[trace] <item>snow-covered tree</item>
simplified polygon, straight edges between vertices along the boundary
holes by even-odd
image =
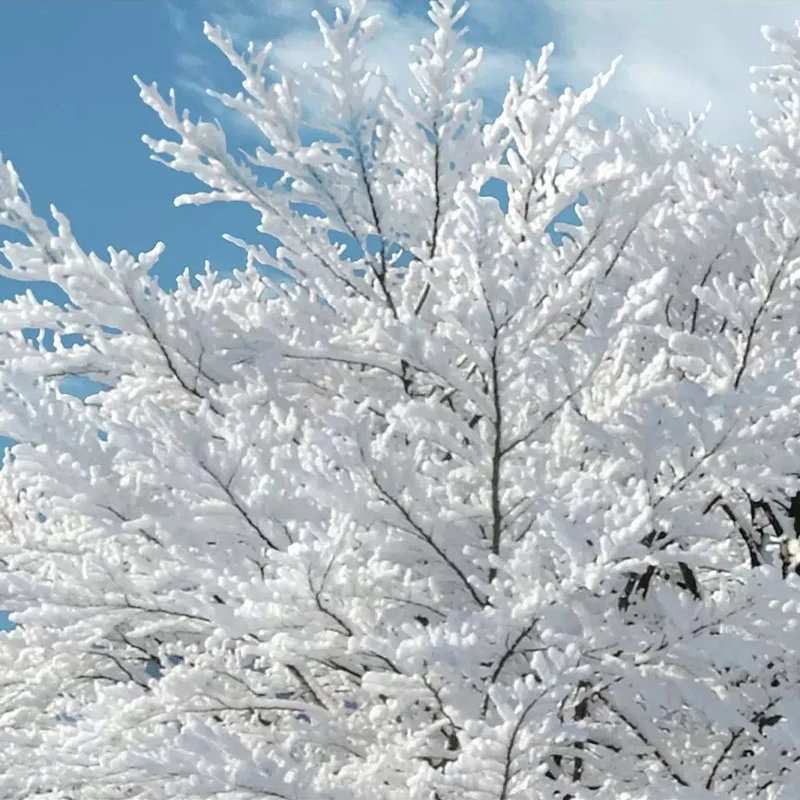
[[[606,129],[588,121],[588,107],[612,72],[578,94],[547,89],[548,48],[511,85],[497,117],[489,121],[472,88],[482,55],[459,44],[466,7],[453,0],[431,1],[432,36],[413,50],[414,90],[404,98],[364,62],[364,44],[379,28],[361,0],[347,10],[319,20],[327,61],[299,76],[269,72],[270,49],[239,52],[217,27],[205,33],[243,76],[243,94],[217,98],[260,131],[264,145],[247,156],[232,156],[218,123],[193,122],[152,85],[140,83],[142,97],[173,135],[171,140],[144,139],[159,160],[202,181],[209,191],[177,198],[178,205],[234,200],[254,208],[280,248],[237,240],[248,264],[231,279],[184,276],[170,293],[152,277],[162,246],[140,255],[85,253],[55,208],[55,230],[35,213],[10,161],[0,162],[0,221],[17,234],[1,251],[10,278],[55,282],[70,299],[60,306],[24,294],[0,305],[0,431],[16,440],[0,472],[0,606],[12,609],[16,630],[0,637],[0,797],[13,799],[444,800],[795,799],[800,781],[800,581],[795,573],[800,417],[798,282],[800,275],[800,34],[765,33],[785,62],[767,72],[760,87],[775,97],[775,116],[755,121],[760,147],[726,150],[703,142],[695,119],[686,128],[655,117]],[[554,217],[581,195],[588,201],[558,247],[546,233]],[[59,390],[64,376],[86,376],[106,387],[83,402]],[[54,332],[52,348],[22,334],[31,328]]]

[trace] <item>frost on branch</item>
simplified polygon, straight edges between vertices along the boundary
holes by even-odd
[[[412,50],[413,91],[406,98],[368,65],[363,47],[380,29],[365,0],[351,0],[349,9],[319,18],[325,61],[296,76],[272,69],[269,49],[240,52],[219,28],[205,33],[242,75],[243,93],[218,98],[260,132],[264,143],[247,156],[230,153],[220,124],[193,121],[152,85],[139,86],[172,138],[144,139],[159,160],[200,180],[207,189],[177,203],[243,202],[261,214],[260,231],[281,241],[275,256],[258,240],[240,241],[247,267],[226,281],[210,271],[167,294],[152,275],[162,246],[137,256],[112,250],[104,257],[83,251],[60,212],[38,218],[10,162],[0,162],[0,220],[15,236],[2,250],[5,275],[21,281],[52,281],[69,298],[59,306],[25,294],[2,304],[0,432],[16,440],[0,471],[0,595],[18,627],[0,638],[0,795],[5,798],[386,800],[793,799],[800,781],[800,639],[798,635],[798,371],[797,282],[800,275],[800,201],[795,176],[799,37],[769,30],[768,39],[789,61],[769,70],[761,88],[773,94],[779,113],[757,123],[762,150],[726,149],[703,143],[696,131],[653,116],[606,130],[585,118],[614,69],[580,93],[553,94],[548,85],[549,47],[511,83],[497,118],[488,120],[472,86],[483,56],[462,46],[465,3],[433,0],[430,35]],[[546,233],[555,216],[582,195],[588,203],[558,248]],[[84,402],[59,391],[65,375],[92,378],[104,387]],[[30,327],[48,332],[52,345],[22,335]],[[266,264],[285,275],[273,282],[259,270]]]

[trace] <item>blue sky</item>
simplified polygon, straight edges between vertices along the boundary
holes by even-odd
[[[14,162],[40,214],[52,203],[69,216],[85,249],[103,252],[108,244],[138,253],[161,239],[167,246],[158,274],[167,285],[186,267],[200,272],[206,259],[223,272],[242,265],[241,251],[220,239],[223,232],[252,238],[255,219],[246,209],[225,205],[174,209],[172,198],[194,187],[193,179],[151,161],[141,134],[162,135],[157,118],[140,102],[132,74],[177,90],[179,104],[209,119],[222,111],[201,93],[204,88],[236,90],[235,76],[223,57],[201,36],[204,18],[224,26],[239,42],[275,40],[277,57],[293,67],[320,56],[320,44],[310,12],[315,5],[330,14],[329,0],[1,0],[0,27],[5,34],[0,52],[0,152]],[[519,72],[525,58],[535,59],[544,43],[556,42],[553,83],[581,88],[619,52],[627,58],[601,101],[597,115],[607,119],[619,114],[640,116],[646,106],[667,106],[677,118],[715,103],[705,131],[708,138],[725,142],[750,141],[747,110],[755,104],[747,89],[749,64],[771,62],[758,30],[763,23],[788,27],[800,16],[800,0],[685,0],[625,2],[618,0],[474,0],[468,42],[486,45],[487,55],[479,89],[490,100],[500,98],[511,72]],[[424,0],[371,0],[371,6],[385,17],[384,33],[370,54],[399,85],[408,85],[407,47],[427,31]],[[227,125],[234,146],[255,144],[244,127]],[[24,288],[0,276],[0,300]]]
[[[242,216],[225,207],[175,210],[171,199],[186,188],[191,180],[150,161],[141,134],[161,132],[155,115],[141,103],[132,75],[136,73],[165,87],[177,83],[182,38],[173,28],[168,6],[157,0],[75,0],[62,2],[11,0],[0,5],[0,25],[6,33],[0,55],[0,94],[3,110],[0,122],[0,151],[14,162],[38,210],[44,212],[52,202],[71,218],[75,230],[87,249],[104,250],[108,244],[139,252],[160,239],[168,244],[163,269],[172,276],[188,265],[201,267],[205,257],[222,262],[231,248],[218,238],[231,220]],[[193,24],[197,38],[202,39],[202,13]]]
[[[172,197],[193,187],[193,180],[150,161],[141,134],[162,134],[156,116],[140,102],[132,75],[178,90],[178,103],[208,118],[221,112],[200,93],[205,86],[235,90],[235,76],[222,57],[202,36],[202,20],[220,22],[241,41],[275,39],[277,56],[292,65],[318,56],[319,42],[309,10],[316,5],[329,10],[330,0],[5,0],[0,7],[0,25],[6,33],[0,53],[0,151],[15,163],[39,211],[52,202],[69,216],[86,249],[103,250],[109,244],[139,252],[161,239],[168,245],[160,270],[167,282],[186,266],[198,271],[207,257],[220,270],[240,265],[241,252],[220,239],[221,232],[250,233],[253,218],[242,209],[224,205],[173,209]],[[725,3],[734,13],[722,14],[722,3],[703,0],[635,3],[595,0],[475,0],[471,13],[470,38],[488,47],[481,89],[489,97],[499,97],[509,74],[551,40],[556,41],[555,83],[582,86],[619,51],[629,56],[601,105],[600,113],[641,113],[645,105],[669,105],[680,115],[701,108],[708,99],[718,101],[707,129],[711,137],[747,138],[747,65],[770,60],[757,32],[760,22],[787,25],[800,14],[800,0],[766,0]],[[374,50],[375,59],[401,83],[409,81],[404,66],[408,44],[425,31],[424,0],[371,0],[372,6],[386,17],[384,36]],[[251,145],[241,128],[231,127],[234,144]],[[3,281],[0,295],[12,289]]]

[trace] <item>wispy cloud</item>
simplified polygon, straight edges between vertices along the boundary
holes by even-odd
[[[198,5],[210,23],[220,25],[241,48],[252,40],[258,47],[269,41],[273,42],[273,59],[278,67],[298,71],[306,64],[319,65],[327,56],[312,10],[317,9],[329,17],[334,6],[344,4],[330,0],[216,0]],[[382,22],[380,34],[367,45],[367,58],[372,67],[380,68],[402,96],[412,87],[414,81],[408,65],[411,57],[410,46],[431,35],[432,27],[425,13],[427,2],[401,3],[390,0],[370,0],[366,13],[380,15]],[[189,29],[186,17],[177,10],[171,16],[181,43],[176,81],[178,86],[192,95],[201,97],[205,107],[217,115],[226,113],[217,102],[205,96],[205,88],[219,88],[225,78],[219,55],[211,51],[198,32]],[[521,72],[524,64],[523,53],[494,45],[486,49],[483,66],[475,90],[484,96],[497,97],[505,93],[510,75]],[[484,36],[465,38],[465,45],[484,44]]]
[[[706,137],[719,142],[733,143],[753,141],[747,113],[759,103],[749,90],[749,66],[771,62],[771,56],[758,30],[763,23],[789,28],[800,15],[800,0],[671,0],[667,2],[621,2],[617,0],[473,0],[466,42],[487,46],[478,91],[495,101],[504,95],[510,74],[519,74],[525,59],[536,59],[542,45],[554,40],[553,83],[581,89],[619,54],[625,56],[619,71],[598,101],[600,118],[643,117],[646,108],[666,108],[672,117],[680,120],[712,103],[712,110],[703,130]],[[315,7],[330,15],[336,0],[207,0],[194,7],[213,23],[221,25],[241,45],[274,41],[276,61],[293,69],[324,59],[323,45],[311,13]],[[383,17],[383,30],[367,51],[372,64],[382,69],[403,93],[413,81],[408,68],[409,46],[430,33],[423,0],[370,0],[367,9]],[[170,14],[184,50],[179,61],[178,85],[195,95],[210,85],[218,89],[225,80],[218,54],[211,52],[194,26],[188,24],[185,6],[173,6]],[[205,99],[216,114],[222,113],[219,106]]]
[[[250,40],[261,46],[267,41],[279,40],[298,28],[317,28],[311,13],[316,9],[322,10],[336,4],[331,0],[251,0],[207,0],[199,4],[206,12],[206,19],[212,23],[220,25],[240,45],[246,45]]]
[[[170,23],[172,27],[177,33],[182,34],[186,33],[187,23],[187,15],[185,9],[170,0],[165,5]]]
[[[401,9],[398,4],[385,0],[371,0],[367,7],[368,13],[381,16],[382,24],[380,34],[367,45],[366,52],[368,61],[373,68],[380,68],[402,96],[413,86],[414,80],[409,68],[411,46],[432,35],[432,26],[423,13],[419,13],[419,7]],[[326,56],[317,28],[299,27],[275,43],[275,55],[279,62],[297,70],[305,62],[319,64]],[[525,61],[520,54],[494,46],[485,55],[483,67],[476,83],[476,91],[484,95],[496,95],[507,88],[510,73],[520,71]]]
[[[561,81],[579,84],[605,66],[616,54],[623,54],[623,63],[600,101],[615,113],[640,118],[645,107],[656,109],[666,108],[672,118],[684,118],[691,112],[701,112],[709,101],[713,106],[702,131],[709,140],[727,143],[745,143],[753,140],[748,110],[764,108],[762,102],[750,92],[750,65],[770,63],[772,57],[759,31],[763,23],[790,29],[800,14],[800,3],[793,0],[760,0],[723,2],[715,0],[671,0],[667,2],[615,2],[611,0],[547,0],[547,5],[555,17],[556,69]]]

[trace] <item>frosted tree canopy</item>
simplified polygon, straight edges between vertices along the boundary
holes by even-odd
[[[800,633],[798,629],[800,362],[800,34],[764,31],[779,63],[757,77],[774,102],[772,117],[754,120],[758,146],[726,149],[703,141],[702,116],[681,124],[656,116],[606,127],[592,121],[591,103],[613,77],[613,66],[583,90],[554,93],[548,84],[548,47],[514,79],[493,119],[472,90],[483,52],[463,47],[465,3],[431,0],[429,36],[411,51],[412,92],[397,92],[362,54],[380,25],[366,0],[350,0],[349,8],[318,18],[327,60],[296,75],[271,68],[270,47],[240,52],[222,30],[207,25],[205,35],[242,75],[242,93],[216,97],[257,131],[262,145],[246,154],[228,146],[221,124],[194,120],[154,86],[140,81],[141,97],[167,129],[166,139],[144,138],[155,158],[205,185],[175,203],[244,202],[261,216],[233,278],[185,273],[174,292],[161,288],[153,272],[163,247],[138,255],[84,251],[60,211],[38,217],[10,160],[0,160],[0,223],[14,234],[1,250],[3,274],[20,281],[50,281],[67,293],[62,305],[23,294],[0,304],[0,432],[14,439],[0,471],[0,601],[18,627],[0,637],[0,796],[9,800],[517,800],[796,800],[800,777]],[[101,387],[84,401],[60,391],[65,376],[83,376]],[[551,223],[581,198],[578,223]],[[53,344],[23,334],[30,328],[50,332]]]

